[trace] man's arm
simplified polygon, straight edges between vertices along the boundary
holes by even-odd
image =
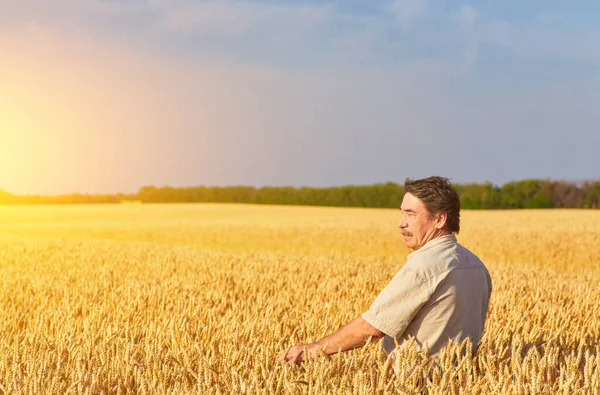
[[[319,356],[319,349],[326,355],[336,354],[339,351],[347,351],[364,345],[370,337],[377,341],[386,335],[359,316],[349,322],[337,331],[327,336],[316,342],[308,344],[299,344],[291,348],[280,356],[279,363],[300,363],[308,358],[304,354],[304,349],[313,357]]]

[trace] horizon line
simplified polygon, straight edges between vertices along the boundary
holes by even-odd
[[[395,181],[384,181],[382,182],[376,182],[368,184],[347,184],[323,186],[318,186],[302,185],[298,186],[290,185],[265,185],[259,186],[239,184],[233,185],[194,185],[180,186],[164,185],[160,186],[152,185],[142,185],[134,192],[99,192],[95,193],[89,192],[73,192],[54,194],[31,193],[17,194],[11,192],[4,189],[0,188],[0,195],[5,194],[18,197],[29,196],[51,197],[75,195],[93,196],[120,195],[133,195],[137,194],[144,188],[152,187],[157,189],[166,188],[180,189],[193,188],[247,188],[263,189],[264,188],[290,188],[299,189],[306,188],[321,189],[351,187],[365,187],[379,185],[394,184],[402,187],[404,183],[400,183]],[[452,178],[448,177],[453,185],[490,184],[494,187],[499,188],[507,184],[528,181],[562,182],[574,184],[581,187],[582,184],[600,182],[600,177],[593,179],[585,179],[571,180],[562,178],[554,179],[549,177],[543,178],[538,177],[534,178],[526,178],[515,180],[510,180],[500,184],[494,183],[488,180],[478,182],[474,181],[460,182],[453,182]]]

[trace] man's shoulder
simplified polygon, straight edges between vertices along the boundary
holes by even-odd
[[[417,276],[423,281],[428,281],[452,269],[452,264],[458,257],[455,243],[455,245],[443,248],[433,248],[420,252],[412,257],[405,265],[405,268],[416,273]]]
[[[428,281],[437,279],[441,280],[449,273],[454,270],[481,268],[486,269],[482,261],[473,253],[465,247],[456,242],[449,246],[445,246],[442,248],[433,248],[423,252],[415,256],[406,263],[405,268],[412,271],[423,281]]]
[[[481,268],[486,269],[485,265],[479,257],[474,253],[465,247],[457,243],[457,251],[459,255],[460,263],[466,268]]]

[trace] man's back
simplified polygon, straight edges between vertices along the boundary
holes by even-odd
[[[490,274],[479,258],[458,243],[454,235],[446,235],[432,240],[408,256],[407,262],[378,297],[368,311],[363,314],[364,319],[386,334],[383,345],[388,354],[395,348],[394,337],[400,346],[414,336],[418,345],[423,346],[427,343],[431,356],[435,356],[448,341],[460,342],[470,336],[475,350],[484,328],[492,287]]]

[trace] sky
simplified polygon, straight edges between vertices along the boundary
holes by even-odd
[[[545,1],[359,0],[281,1],[195,0],[0,0],[0,189],[17,194],[45,194],[134,192],[144,185],[196,186],[201,185],[306,186],[361,185],[441,174],[458,183],[490,181],[497,184],[528,178],[579,180],[600,178],[600,1]]]

